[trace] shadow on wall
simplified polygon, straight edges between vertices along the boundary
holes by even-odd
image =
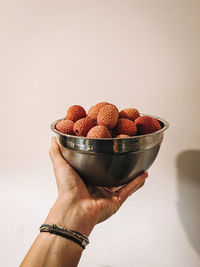
[[[195,250],[200,254],[200,198],[200,150],[188,150],[182,152],[177,156],[176,161],[177,168],[178,190],[178,195],[179,197],[177,205],[180,218],[190,243]]]

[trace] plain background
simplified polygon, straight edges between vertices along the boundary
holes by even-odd
[[[200,265],[200,178],[199,174],[200,162],[200,1],[196,0],[78,0],[69,1],[59,0],[55,1],[49,0],[1,0],[0,5],[0,118],[1,122],[0,141],[0,170],[1,236],[0,240],[1,254],[0,258],[1,266],[11,267],[19,265],[34,239],[50,208],[56,197],[56,189],[53,171],[48,155],[52,133],[49,128],[51,122],[66,115],[68,106],[75,104],[83,105],[86,109],[100,101],[107,101],[117,105],[119,109],[130,107],[138,108],[140,112],[159,116],[168,120],[171,126],[166,132],[158,157],[149,171],[149,177],[144,187],[127,200],[119,212],[110,219],[95,228],[90,237],[90,244],[84,252],[79,267],[147,267],[196,267]]]

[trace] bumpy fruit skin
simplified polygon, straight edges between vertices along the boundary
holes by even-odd
[[[120,134],[115,137],[117,138],[127,138],[131,136],[124,134]]]
[[[99,112],[103,106],[108,105],[110,104],[106,102],[101,102],[99,103],[98,103],[90,108],[88,111],[88,117],[95,118],[93,119],[97,120],[97,117]]]
[[[148,134],[155,132],[161,129],[161,127],[158,121],[155,119],[149,116],[140,116],[142,117],[138,117],[135,121],[135,122],[137,129],[137,133],[141,135]]]
[[[69,108],[67,112],[66,118],[64,119],[68,119],[71,120],[75,122],[78,120],[83,118],[86,117],[86,112],[84,108],[78,105],[74,105],[70,107]]]
[[[70,120],[60,120],[56,125],[56,129],[60,132],[71,135],[74,135],[75,134],[73,130],[74,124],[74,122]]]
[[[128,109],[124,109],[120,111],[119,116],[121,118],[126,118],[133,121],[140,116],[140,114],[138,110],[134,108],[126,108]]]
[[[98,114],[97,119],[97,121],[98,125],[102,125],[106,126],[111,129],[113,129],[116,125],[119,115],[119,113],[117,107],[111,104],[110,105],[106,105],[102,107]]]
[[[117,135],[121,134],[130,135],[128,136],[133,136],[137,133],[137,129],[135,123],[132,121],[128,119],[122,118],[120,119],[118,119],[115,129],[115,133],[116,131]]]
[[[95,120],[91,118],[87,117],[88,118],[83,118],[79,120],[74,123],[74,127],[73,129],[76,135],[79,136],[86,137],[88,132],[89,132],[91,128],[93,128],[96,124]]]
[[[102,125],[98,125],[94,127],[88,132],[87,137],[90,138],[110,138],[112,137],[110,133],[108,128],[105,126]]]
[[[161,126],[158,120],[154,118],[152,118],[154,122],[155,128],[156,126],[157,131],[161,129]]]

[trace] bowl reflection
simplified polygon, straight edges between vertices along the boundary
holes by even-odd
[[[168,122],[164,119],[153,116],[150,116],[157,119],[161,126],[161,130],[158,131],[151,134],[129,137],[130,138],[107,138],[97,139],[73,136],[64,134],[58,131],[55,127],[59,119],[51,124],[51,130],[56,133],[57,140],[62,154],[67,161],[78,173],[86,183],[98,186],[104,186],[108,187],[119,186],[127,183],[142,173],[148,170],[157,156],[164,136],[164,132],[169,126]]]

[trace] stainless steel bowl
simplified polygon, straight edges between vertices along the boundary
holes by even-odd
[[[73,136],[61,133],[55,128],[56,125],[59,120],[52,123],[50,127],[52,131],[56,133],[57,140],[62,154],[69,164],[76,170],[86,183],[98,186],[104,186],[108,187],[119,186],[127,183],[142,173],[149,169],[158,154],[163,137],[164,132],[169,126],[168,122],[161,118],[149,115],[155,118],[159,121],[162,128],[158,131],[151,134],[130,137],[128,138],[110,138],[96,139]]]

